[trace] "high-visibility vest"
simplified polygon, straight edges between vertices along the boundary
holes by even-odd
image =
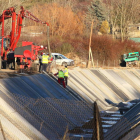
[[[45,64],[43,63],[48,64],[48,60],[49,56],[47,55],[43,55],[42,58],[42,63]]]
[[[58,74],[58,78],[64,78],[64,74],[63,71],[59,71]]]
[[[63,73],[65,74],[63,75],[68,77],[68,69],[67,68],[63,69],[67,72]]]

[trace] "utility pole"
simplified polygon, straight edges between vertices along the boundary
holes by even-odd
[[[49,37],[49,26],[47,26],[47,36],[48,44],[49,56],[51,56],[50,44]]]
[[[91,28],[90,38],[89,45],[89,54],[88,63],[88,67],[89,69],[91,65],[92,66],[94,67],[93,55],[92,56],[91,43],[92,35],[93,25],[93,21],[92,19]]]

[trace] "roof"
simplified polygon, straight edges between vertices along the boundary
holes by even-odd
[[[140,43],[140,38],[131,38],[129,39],[135,42]]]

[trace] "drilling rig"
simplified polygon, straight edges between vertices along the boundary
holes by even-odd
[[[23,6],[21,6],[19,13],[16,13],[14,7],[11,7],[3,11],[2,15],[0,17],[0,25],[2,26],[1,28],[0,47],[0,68],[1,70],[1,65],[3,65],[7,63],[7,53],[11,50],[13,51],[13,55],[15,60],[15,64],[19,65],[21,69],[24,68],[30,68],[33,62],[37,59],[38,51],[45,49],[47,48],[45,47],[37,45],[36,45],[32,42],[23,41],[21,47],[17,47],[17,44],[19,40],[21,34],[22,22],[24,18],[27,18],[36,22],[43,24],[47,26],[48,48],[49,53],[50,53],[49,36],[49,24],[40,20],[36,17],[30,12],[28,10],[24,10]],[[11,31],[9,35],[5,35],[4,24],[5,24],[4,20],[11,18],[12,18],[12,26]]]

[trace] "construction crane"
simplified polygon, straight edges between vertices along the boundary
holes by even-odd
[[[15,12],[15,8],[13,7],[11,7],[3,11],[2,15],[0,17],[0,25],[2,25],[1,38],[1,43],[0,56],[1,56],[3,61],[6,61],[7,59],[7,53],[11,48],[14,52],[17,47],[17,44],[19,40],[21,32],[23,18],[27,18],[36,22],[43,24],[47,26],[48,46],[49,54],[50,52],[49,35],[49,24],[40,20],[36,17],[30,12],[28,10],[24,10],[23,6],[22,5],[18,14]],[[37,51],[44,49],[42,46],[37,46],[32,43],[34,42],[23,42],[21,47],[20,55],[16,54],[16,57],[20,58],[20,62],[22,61],[23,57],[27,57],[28,55],[28,59],[30,56],[30,60],[35,60],[37,55]],[[11,35],[5,35],[4,32],[4,20],[11,18],[12,18],[12,28],[10,34]],[[26,47],[27,50],[21,48],[26,46],[30,46],[32,47]],[[7,44],[4,42],[8,41],[8,43]],[[19,52],[17,51],[16,51],[17,53]],[[31,62],[29,65],[30,66]],[[0,66],[1,69],[1,64]],[[27,49],[29,48],[29,50]],[[21,53],[22,52],[22,55]],[[1,60],[0,62],[1,63]]]

